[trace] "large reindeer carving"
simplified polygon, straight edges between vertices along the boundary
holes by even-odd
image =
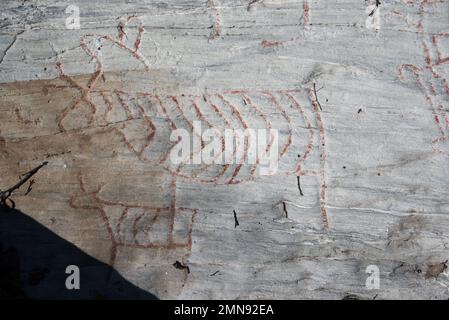
[[[169,173],[171,202],[165,207],[131,203],[125,200],[105,198],[102,194],[103,186],[91,188],[87,186],[81,174],[79,178],[80,192],[73,196],[70,203],[73,208],[94,210],[100,214],[105,223],[113,245],[110,263],[114,263],[117,246],[124,246],[146,248],[190,248],[192,244],[192,228],[197,208],[180,208],[176,201],[176,187],[178,179],[195,183],[215,185],[224,184],[232,185],[257,179],[257,169],[260,165],[260,158],[253,164],[207,164],[192,166],[184,164],[174,165],[170,160],[170,153],[176,142],[170,141],[170,131],[179,128],[185,128],[195,135],[192,122],[199,121],[207,128],[238,129],[256,128],[276,129],[281,133],[277,161],[279,169],[276,175],[284,176],[308,176],[312,176],[318,179],[319,190],[315,193],[324,228],[330,227],[325,204],[326,194],[325,172],[326,152],[325,132],[319,103],[313,88],[302,88],[267,90],[240,89],[200,94],[183,93],[179,94],[156,93],[152,90],[131,92],[126,90],[100,88],[97,84],[104,72],[102,59],[93,49],[89,41],[108,41],[118,48],[127,51],[132,59],[139,61],[147,71],[150,67],[148,61],[140,50],[143,39],[144,28],[139,18],[134,16],[120,19],[118,37],[87,35],[81,38],[81,47],[95,64],[95,70],[85,86],[80,84],[72,77],[66,74],[61,63],[56,66],[62,79],[67,82],[70,88],[77,90],[80,94],[57,118],[58,127],[63,131],[68,128],[85,128],[87,123],[80,123],[75,111],[84,112],[89,124],[95,121],[104,125],[114,125],[113,132],[121,138],[123,145],[140,161],[159,166]],[[126,26],[129,21],[139,21],[138,34],[133,46],[125,44]],[[156,239],[152,233],[156,225],[158,232],[165,227],[166,236]],[[184,239],[174,239],[174,230],[184,229]],[[272,136],[265,151],[270,153],[273,143]],[[250,147],[246,141],[236,141],[245,144],[245,151]],[[137,123],[139,130],[132,129]]]

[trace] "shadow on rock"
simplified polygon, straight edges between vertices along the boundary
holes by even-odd
[[[90,256],[75,246],[25,214],[17,210],[7,209],[0,206],[0,299],[158,299],[154,295],[137,287],[125,279],[115,270],[108,265]],[[79,268],[80,289],[67,290],[66,279],[74,274],[66,274],[66,268],[72,264]]]

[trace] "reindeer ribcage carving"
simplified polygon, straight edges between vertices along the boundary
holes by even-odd
[[[243,130],[248,128],[261,129],[274,129],[278,131],[277,170],[276,175],[295,176],[311,175],[322,179],[320,201],[324,202],[324,164],[326,155],[324,130],[319,109],[312,91],[295,89],[266,91],[248,90],[230,91],[197,95],[188,94],[168,95],[141,92],[135,93],[119,91],[99,91],[91,90],[90,95],[95,104],[95,112],[87,108],[83,108],[98,125],[106,126],[114,123],[115,133],[121,137],[124,146],[140,160],[159,165],[170,173],[174,179],[183,179],[198,183],[223,184],[236,184],[256,179],[258,175],[258,167],[261,161],[257,158],[256,163],[213,164],[186,164],[174,165],[170,158],[171,151],[177,142],[170,141],[171,131],[180,128],[190,131],[192,136],[199,133],[193,131],[193,122],[198,120],[203,128],[214,128],[222,131],[226,129]],[[79,112],[73,119],[69,112],[60,124],[63,129],[67,124],[72,128],[77,123],[81,126],[86,125],[78,120]],[[270,149],[273,145],[272,136],[268,136],[266,153],[275,151]],[[324,204],[321,203],[324,222],[327,226]],[[250,146],[248,140],[235,142],[245,144],[246,151]],[[216,156],[223,156],[223,150]]]

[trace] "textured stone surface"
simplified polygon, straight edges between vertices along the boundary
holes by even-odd
[[[23,189],[13,196],[18,208],[94,257],[114,266],[126,279],[161,298],[322,298],[340,299],[352,293],[365,299],[419,298],[448,299],[448,272],[437,265],[448,259],[449,229],[449,2],[444,0],[388,0],[375,7],[374,2],[358,0],[234,1],[77,1],[81,16],[80,30],[68,30],[65,26],[67,1],[7,1],[0,2],[0,189],[16,183],[17,176],[48,160],[49,164],[36,175],[32,192],[25,196]],[[280,157],[278,174],[261,177],[253,166],[174,166],[166,157],[173,143],[169,139],[172,128],[190,128],[195,119],[205,127],[226,128],[278,128]],[[380,290],[368,290],[365,286],[368,265],[377,265],[380,271]],[[189,267],[190,271],[173,267],[176,260]],[[296,176],[300,176],[302,196],[299,190]],[[233,210],[240,224],[235,228]]]

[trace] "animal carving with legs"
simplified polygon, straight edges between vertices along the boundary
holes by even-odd
[[[58,116],[58,125],[61,130],[71,127],[86,128],[93,122],[107,128],[119,137],[128,153],[125,157],[135,156],[139,163],[148,163],[153,168],[161,168],[171,181],[169,190],[170,204],[165,207],[108,198],[103,193],[104,186],[89,191],[92,180],[88,183],[81,174],[79,179],[80,191],[75,194],[70,201],[71,208],[96,211],[100,215],[105,224],[112,243],[110,263],[114,263],[118,247],[151,248],[163,248],[168,249],[183,248],[190,250],[192,243],[192,228],[197,209],[183,207],[178,204],[176,198],[178,180],[214,186],[239,184],[257,179],[264,155],[273,154],[278,170],[272,174],[279,176],[293,177],[293,183],[301,176],[310,176],[317,180],[318,190],[307,193],[316,196],[316,209],[321,215],[324,228],[330,228],[326,205],[326,186],[325,167],[327,154],[322,112],[314,88],[258,89],[230,89],[200,94],[156,92],[150,89],[141,91],[120,88],[114,89],[97,85],[103,73],[103,61],[87,44],[88,35],[81,38],[81,46],[95,63],[95,71],[84,86],[63,71],[61,62],[57,65],[61,78],[81,94]],[[178,142],[171,139],[171,133],[177,129],[186,129],[191,136],[200,135],[195,129],[195,121],[205,128],[223,130],[265,129],[270,135],[266,144],[254,163],[240,162],[227,163],[175,164],[171,159],[171,155]],[[138,18],[132,17],[121,20],[118,37],[97,36],[97,40],[107,40],[115,46],[128,52],[148,69],[147,61],[139,50],[144,29],[141,24],[133,47],[126,46],[124,28],[127,22]],[[242,148],[246,159],[247,153],[252,147],[250,139],[236,137],[235,148],[232,153],[235,157],[237,148]],[[76,114],[82,104],[88,107],[83,109],[89,123],[80,122]],[[214,155],[214,160],[225,154],[223,137],[221,151]],[[270,129],[280,132],[278,137],[272,135]],[[206,146],[202,142],[199,152],[205,151]],[[195,156],[196,150],[189,155]]]
[[[447,44],[449,40],[449,33],[445,30],[434,30],[430,31],[427,29],[434,17],[430,12],[447,12],[449,1],[445,0],[426,0],[412,1],[410,0],[405,3],[414,6],[418,6],[418,19],[415,23],[407,17],[399,13],[395,13],[403,18],[408,27],[415,29],[421,38],[421,45],[423,56],[423,65],[404,64],[399,67],[399,75],[401,80],[405,81],[406,79],[414,81],[418,87],[422,90],[426,100],[432,111],[434,121],[439,135],[430,141],[435,152],[449,156],[449,53]],[[446,48],[446,52],[443,52],[443,48]]]

